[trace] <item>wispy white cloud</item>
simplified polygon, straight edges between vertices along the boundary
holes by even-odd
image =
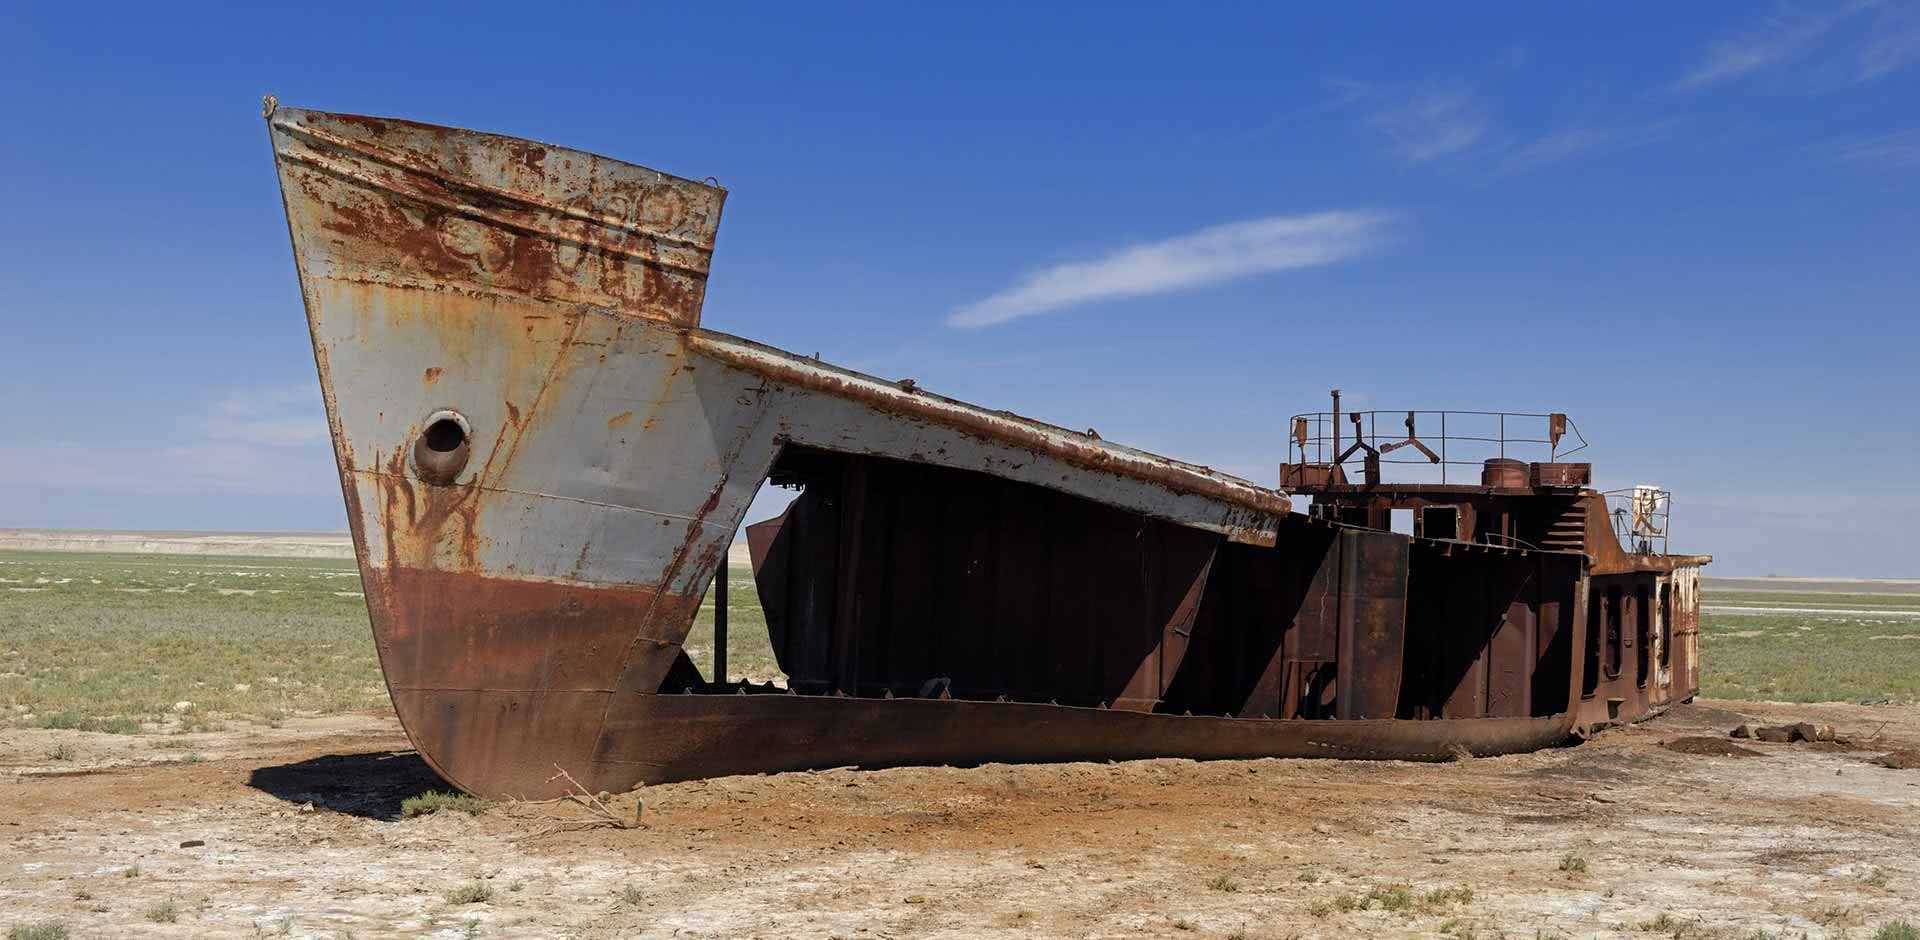
[[[338,486],[317,384],[235,390],[184,422],[180,441],[151,445],[60,441],[45,443],[0,445],[0,487],[90,492],[149,497],[213,494],[273,496],[322,496]]]
[[[1519,146],[1509,156],[1505,164],[1511,170],[1524,170],[1569,159],[1607,146],[1614,136],[1608,128],[1575,126],[1552,132]]]
[[[326,442],[329,432],[317,386],[306,384],[231,391],[213,409],[202,424],[210,439],[260,446],[298,446]]]
[[[1841,161],[1898,168],[1920,168],[1920,128],[1912,128],[1888,133],[1835,142],[1827,148],[1832,156]]]
[[[1675,84],[1681,89],[1692,90],[1740,78],[1756,71],[1794,60],[1810,52],[1845,13],[1837,9],[1812,15],[1786,11],[1778,12],[1758,26],[1736,35],[1724,37],[1710,42],[1701,58]]]
[[[1491,124],[1485,105],[1472,85],[1456,80],[1432,79],[1410,84],[1382,84],[1344,80],[1328,80],[1328,86],[1334,91],[1335,107],[1360,110],[1367,125],[1386,136],[1395,154],[1408,163],[1418,163],[1468,150],[1485,137]]]
[[[1694,91],[1753,77],[1762,72],[1805,62],[1813,66],[1800,73],[1817,91],[1875,80],[1920,61],[1920,16],[1911,0],[1851,0],[1828,5],[1807,7],[1781,5],[1756,25],[1710,42],[1700,58],[1673,84],[1677,90]]]
[[[1062,264],[1029,274],[1010,287],[953,311],[946,323],[957,328],[987,326],[1090,302],[1163,293],[1178,289],[1228,281],[1256,274],[1328,264],[1376,251],[1387,242],[1394,217],[1389,213],[1371,210],[1344,210],[1295,215],[1280,215],[1215,226],[1170,239],[1132,246],[1093,260]]]
[[[1920,60],[1920,2],[1891,3],[1879,12],[1858,55],[1857,78],[1862,81],[1870,81],[1903,69]]]
[[[1675,123],[1671,120],[1633,125],[1607,125],[1591,124],[1566,126],[1513,146],[1501,165],[1509,172],[1522,172],[1597,153],[1618,151],[1655,143],[1665,138]]]
[[[1451,156],[1471,156],[1473,163],[1492,172],[1525,172],[1594,153],[1617,151],[1653,143],[1669,135],[1677,119],[1647,120],[1589,101],[1575,101],[1566,118],[1546,129],[1516,127],[1501,120],[1496,103],[1465,80],[1432,77],[1409,83],[1378,83],[1345,79],[1326,79],[1333,109],[1354,113],[1360,123],[1384,134],[1394,154],[1412,165]]]

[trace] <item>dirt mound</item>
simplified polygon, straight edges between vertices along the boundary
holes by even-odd
[[[1767,756],[1762,752],[1734,744],[1723,738],[1700,736],[1691,736],[1667,740],[1661,743],[1660,747],[1679,753],[1703,756],[1746,757],[1762,757]]]
[[[1906,748],[1893,751],[1879,757],[1873,758],[1872,762],[1881,766],[1901,770],[1920,769],[1920,748]]]

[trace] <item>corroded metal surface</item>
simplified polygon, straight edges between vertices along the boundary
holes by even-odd
[[[696,326],[725,191],[587,153],[521,140],[404,121],[281,109],[269,115],[287,204],[298,237],[304,229],[327,241],[327,250],[304,255],[307,273],[314,277],[441,290],[460,287],[589,305]]]
[[[1446,761],[1461,754],[1496,755],[1535,750],[1568,740],[1566,717],[1465,719],[1445,721],[1357,720],[1275,720],[1154,714],[1112,709],[1030,703],[732,694],[648,696],[634,716],[631,751],[646,757],[630,766],[632,780],[651,783],[730,774],[773,772],[826,767],[1037,761],[1112,760],[1175,757],[1206,759],[1282,757]]]
[[[635,698],[654,693],[676,663],[694,612],[752,496],[782,448],[799,442],[1000,475],[1248,542],[1270,541],[1287,500],[1272,490],[1047,425],[929,395],[695,327],[723,193],[717,189],[577,151],[409,122],[278,108],[268,115],[320,376],[381,657],[399,713],[427,759],[450,780],[480,792],[547,793],[554,763],[609,786],[631,772],[621,744],[638,718]],[[461,428],[457,460],[426,444],[432,427],[451,416]]]
[[[1312,433],[1333,423],[1325,414],[1295,416],[1292,452],[1297,461],[1282,468],[1301,482],[1296,491],[1313,496],[1316,516],[1372,528],[1385,528],[1393,512],[1411,513],[1416,536],[1579,554],[1589,562],[1577,581],[1580,597],[1562,597],[1556,616],[1578,624],[1560,643],[1537,643],[1540,670],[1569,668],[1578,681],[1572,706],[1581,732],[1651,717],[1698,693],[1699,571],[1712,557],[1628,549],[1616,533],[1604,494],[1591,489],[1592,464],[1563,461],[1562,439],[1573,426],[1562,413],[1404,412],[1411,433],[1415,414],[1477,417],[1480,425],[1459,439],[1449,439],[1443,422],[1426,441],[1431,464],[1480,465],[1479,484],[1388,481],[1377,461],[1368,465],[1364,484],[1346,483],[1348,456],[1373,446],[1376,416],[1403,412],[1347,412],[1353,431],[1347,453],[1332,452],[1332,432]],[[1503,648],[1523,652],[1530,644],[1515,631],[1544,630],[1544,621],[1532,622],[1518,609],[1481,645],[1470,632],[1456,637],[1463,650],[1497,658]],[[1512,676],[1496,674],[1488,673],[1487,694],[1513,696],[1523,692]],[[1457,621],[1473,605],[1472,597],[1439,599],[1436,608]],[[1498,573],[1478,572],[1454,580],[1476,592],[1498,585]],[[1531,694],[1537,701],[1542,689],[1534,682]],[[1530,462],[1519,454],[1549,458]],[[1569,577],[1543,577],[1542,584]]]
[[[396,710],[425,759],[455,784],[487,795],[552,796],[558,767],[594,790],[711,774],[831,765],[1186,755],[1440,758],[1538,747],[1595,723],[1590,704],[1618,690],[1582,684],[1601,574],[1662,597],[1661,619],[1638,645],[1599,649],[1636,665],[1633,715],[1691,694],[1697,680],[1697,559],[1654,558],[1591,545],[1584,465],[1556,462],[1564,415],[1551,433],[1555,461],[1500,466],[1495,487],[1381,487],[1381,454],[1428,454],[1447,437],[1407,412],[1403,442],[1349,437],[1368,465],[1360,485],[1337,463],[1295,464],[1293,477],[1317,495],[1314,519],[1293,513],[1286,494],[1213,471],[700,328],[700,309],[724,195],[719,188],[561,147],[409,122],[274,107],[268,117],[327,412],[377,645]],[[680,647],[753,497],[766,480],[802,488],[784,516],[749,530],[759,589],[789,690],[704,678]],[[1420,515],[1414,538],[1383,531],[1388,511],[1444,503],[1451,514]]]

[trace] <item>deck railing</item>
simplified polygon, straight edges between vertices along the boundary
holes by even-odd
[[[1337,392],[1334,411],[1294,415],[1290,422],[1289,463],[1353,468],[1371,460],[1380,464],[1429,469],[1423,475],[1437,480],[1404,482],[1478,482],[1484,462],[1497,457],[1532,462],[1557,462],[1586,448],[1587,442],[1566,414],[1446,410],[1387,410],[1339,411]]]
[[[1614,532],[1623,550],[1631,554],[1667,554],[1671,495],[1669,491],[1656,486],[1642,485],[1604,493]]]

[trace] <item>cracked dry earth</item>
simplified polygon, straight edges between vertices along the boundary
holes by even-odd
[[[194,735],[199,762],[153,763],[150,738],[47,731],[0,731],[0,892],[0,928],[58,921],[75,937],[848,937],[1632,937],[1869,936],[1883,923],[1920,918],[1920,772],[1872,764],[1874,756],[1920,745],[1920,707],[1714,703],[1685,706],[1657,721],[1549,752],[1439,764],[1272,760],[842,770],[712,780],[654,787],[613,799],[624,817],[644,798],[640,828],[612,828],[573,803],[495,804],[482,813],[399,818],[400,799],[439,785],[387,715],[291,720],[278,730]],[[1710,741],[1744,720],[1830,722],[1856,746],[1739,743],[1759,756],[1721,756]],[[45,754],[62,743],[73,759],[49,766]]]

